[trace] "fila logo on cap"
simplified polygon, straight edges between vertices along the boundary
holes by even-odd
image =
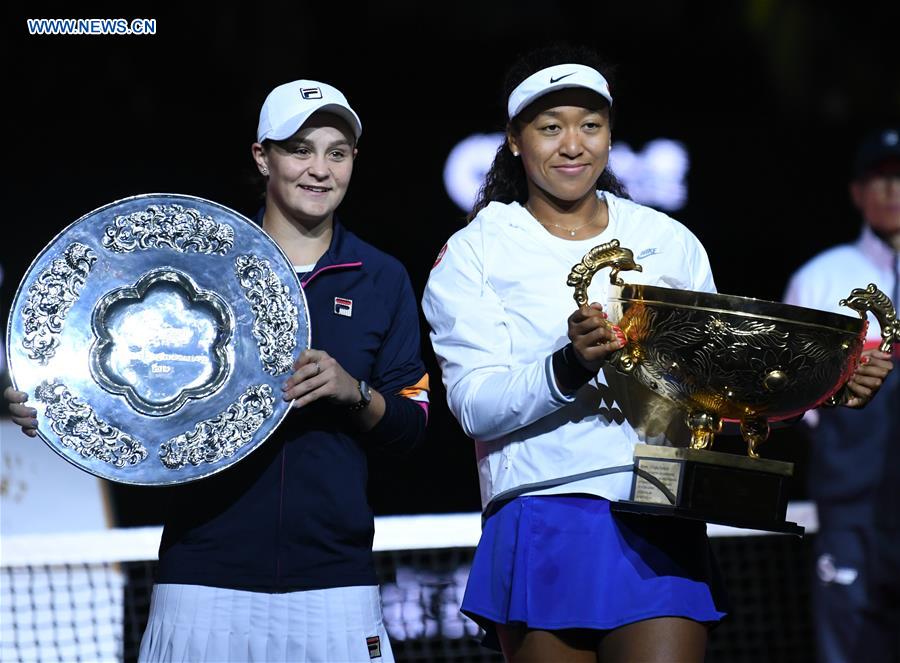
[[[317,87],[313,87],[309,88],[301,88],[301,94],[302,98],[306,100],[313,99],[321,99],[323,95],[321,89]]]
[[[352,317],[352,309],[353,303],[351,299],[336,297],[334,299],[334,312],[335,314],[347,317]]]

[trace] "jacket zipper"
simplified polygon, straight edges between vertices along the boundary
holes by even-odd
[[[286,452],[287,446],[286,444],[282,446],[281,455],[281,463],[280,484],[279,503],[278,520],[276,532],[276,563],[275,586],[280,588],[281,582],[282,539],[281,533],[282,529],[283,511],[285,480]]]
[[[286,463],[286,456],[287,444],[282,447],[281,454],[281,463],[280,484],[278,518],[276,536],[276,556],[275,587],[281,587],[282,560],[282,539],[281,535],[282,531],[284,504],[285,479]],[[355,262],[334,264],[324,266],[313,273],[301,282],[301,287],[305,288],[314,278],[323,272],[335,269],[361,267],[363,263],[360,261]]]

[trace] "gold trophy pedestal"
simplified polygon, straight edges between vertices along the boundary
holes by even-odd
[[[713,451],[638,444],[635,449],[635,467],[630,499],[613,503],[611,508],[615,511],[680,517],[743,528],[799,535],[804,533],[804,527],[785,520],[788,501],[790,496],[789,483],[793,473],[793,463]]]

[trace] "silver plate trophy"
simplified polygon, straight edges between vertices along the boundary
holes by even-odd
[[[222,205],[196,197],[173,194],[146,194],[114,202],[81,217],[56,236],[31,264],[16,293],[8,325],[8,363],[14,387],[29,394],[29,404],[37,410],[38,434],[54,451],[83,470],[112,481],[138,485],[182,484],[220,472],[250,454],[270,435],[291,409],[281,396],[281,387],[300,352],[310,346],[310,327],[305,297],[291,264],[276,243],[255,223]]]

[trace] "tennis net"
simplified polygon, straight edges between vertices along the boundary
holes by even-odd
[[[147,617],[161,529],[155,526],[95,532],[5,536],[0,546],[0,662],[58,661],[135,661]],[[480,513],[377,517],[374,547],[382,594],[385,624],[398,662],[501,661],[498,655],[480,646],[479,626],[458,612],[480,527]],[[712,633],[707,661],[811,661],[813,657],[808,611],[810,540],[710,525],[709,532],[733,602],[733,617]],[[809,503],[793,503],[787,518],[806,526],[808,535],[816,530],[815,511]]]

